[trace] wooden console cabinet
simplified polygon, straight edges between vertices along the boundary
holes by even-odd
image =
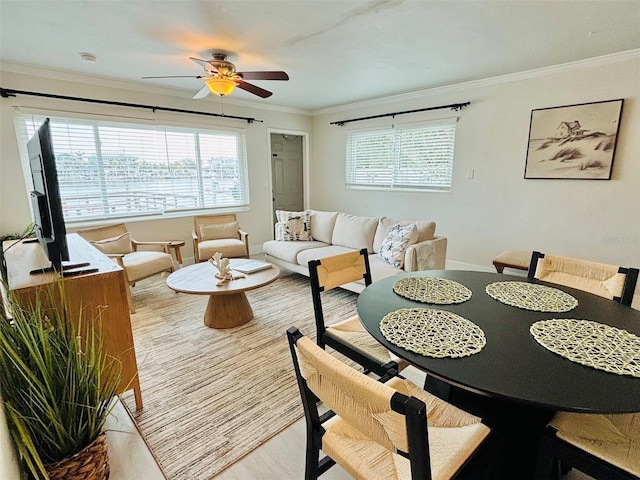
[[[118,393],[133,389],[138,411],[143,407],[132,332],[130,315],[127,300],[127,285],[124,270],[114,262],[76,234],[69,234],[67,238],[71,263],[90,262],[90,268],[98,268],[97,272],[65,277],[63,281],[63,287],[66,304],[71,314],[81,313],[83,319],[101,319],[103,342],[107,353],[116,357],[122,362],[122,377]],[[32,302],[40,292],[49,291],[52,284],[60,280],[60,276],[56,273],[30,274],[31,270],[45,268],[50,264],[39,243],[30,243],[20,242],[7,249],[14,241],[8,241],[3,244],[7,268],[9,289],[16,294],[20,302]]]

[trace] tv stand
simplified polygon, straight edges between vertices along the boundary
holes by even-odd
[[[139,411],[143,407],[129,309],[127,301],[128,286],[124,270],[113,261],[77,234],[68,234],[67,239],[71,263],[77,268],[72,270],[70,265],[66,265],[67,270],[62,270],[65,302],[70,318],[79,318],[84,322],[91,322],[98,319],[102,330],[102,341],[107,353],[119,359],[122,364],[122,375],[118,393],[130,390],[134,391],[136,407]],[[49,261],[40,244],[19,242],[16,246],[5,251],[9,288],[21,303],[28,304],[40,299],[46,303],[46,292],[60,292],[62,289],[50,288],[62,280],[56,270],[48,271]],[[82,274],[95,267],[96,272],[91,275]],[[83,262],[86,267],[76,267]],[[40,274],[29,274],[33,270]]]
[[[63,264],[57,267],[52,264],[48,267],[41,268],[30,270],[30,274],[40,274],[56,272],[61,272],[64,277],[66,271],[83,267],[86,267],[90,265],[90,262],[79,262],[81,263]],[[87,269],[86,271],[78,272],[76,273],[87,273],[99,271],[96,267],[95,269]]]

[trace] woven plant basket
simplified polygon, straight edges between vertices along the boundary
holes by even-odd
[[[45,468],[48,473],[51,480],[105,480],[109,478],[110,469],[109,468],[106,435],[103,431],[94,441],[82,450],[68,457],[57,463],[46,465]]]

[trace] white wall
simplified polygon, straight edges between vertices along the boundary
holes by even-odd
[[[249,124],[245,121],[158,111],[154,113],[146,110],[20,95],[14,98],[0,99],[0,234],[23,230],[31,221],[31,216],[15,131],[13,114],[15,107],[79,112],[132,117],[153,118],[160,122],[170,122],[200,127],[225,126],[246,129],[250,195],[251,205],[249,211],[237,213],[240,223],[250,234],[251,250],[259,252],[263,242],[272,237],[271,211],[269,129],[309,132],[312,126],[312,119],[310,115],[283,108],[259,109],[225,99],[224,114],[256,118],[263,121]],[[217,113],[221,112],[220,99],[211,97],[203,100],[192,100],[190,94],[152,87],[145,91],[138,86],[68,75],[64,80],[54,80],[35,75],[4,71],[2,75],[2,87],[19,90],[114,101]],[[182,254],[188,262],[193,256],[190,233],[193,225],[192,217],[126,223],[134,237],[141,240],[181,239],[187,242]]]
[[[640,267],[640,51],[631,54],[603,58],[541,72],[536,72],[398,97],[394,100],[336,109],[314,116],[311,176],[313,186],[311,204],[316,209],[349,211],[356,214],[437,221],[436,233],[448,237],[448,267],[492,268],[491,259],[506,249],[538,250],[586,258],[621,265]],[[395,117],[395,122],[458,115],[453,185],[451,193],[398,193],[349,190],[344,188],[345,131],[348,127],[361,128],[374,121],[359,122],[342,127],[329,124],[333,121],[455,103],[472,102],[459,113],[443,110]],[[611,181],[523,179],[531,110],[535,109],[623,98],[625,99]],[[467,170],[475,170],[474,179],[466,179]]]
[[[12,444],[5,417],[4,404],[0,398],[0,479],[11,480],[18,480],[20,477],[18,459]]]
[[[268,129],[311,131],[310,208],[342,210],[358,214],[435,220],[438,234],[449,237],[448,265],[490,269],[492,257],[506,249],[536,249],[625,265],[640,266],[640,136],[640,51],[561,67],[391,98],[321,112],[312,118],[299,112],[257,109],[225,102],[225,113],[264,119],[264,123],[251,123],[207,117],[157,112],[154,118],[200,125],[227,125],[247,128],[251,210],[239,214],[240,223],[251,233],[252,252],[260,251],[261,243],[271,237]],[[396,117],[397,123],[459,114],[456,147],[452,193],[397,193],[348,190],[344,188],[345,128],[329,125],[330,121],[467,101],[472,104],[460,112],[442,110]],[[582,180],[532,180],[523,178],[531,109],[625,98],[612,179],[608,181]],[[0,101],[0,233],[22,230],[31,219],[13,123],[13,106],[94,112],[116,115],[149,116],[147,111],[34,97],[20,96]],[[2,87],[212,112],[220,112],[219,100],[192,101],[187,93],[183,95],[156,87],[142,91],[138,85],[125,84],[75,77],[76,82],[47,79],[40,76],[2,72]],[[130,229],[139,239],[179,238],[188,242],[183,256],[192,257],[190,243],[191,217],[128,223]],[[474,179],[466,179],[467,170],[474,169]],[[352,127],[361,128],[368,122],[357,122]]]

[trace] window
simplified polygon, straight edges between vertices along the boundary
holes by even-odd
[[[244,132],[211,130],[140,124],[132,124],[69,118],[49,117],[65,220],[70,223],[97,219],[164,215],[204,209],[243,207],[249,204]],[[23,146],[46,118],[19,114],[17,118],[18,141]]]
[[[440,121],[436,124],[404,126],[398,126],[376,130],[354,132],[347,134],[346,169],[346,188],[361,188],[406,190],[451,191],[455,136],[455,118],[444,122]]]

